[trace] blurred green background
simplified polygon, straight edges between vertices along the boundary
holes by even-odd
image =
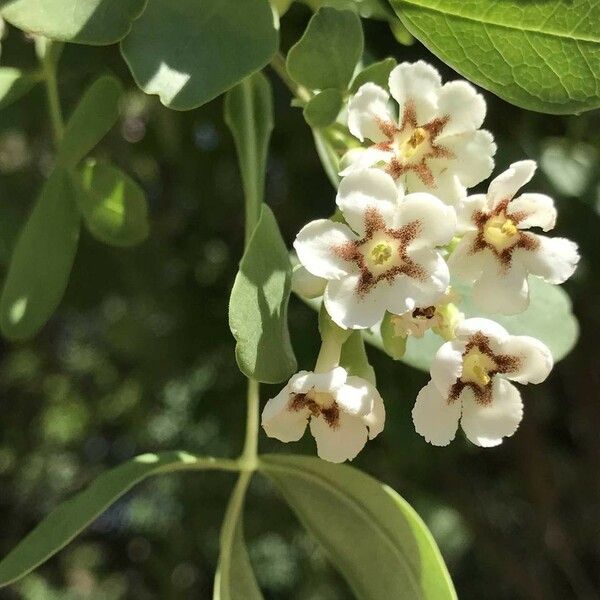
[[[222,99],[188,113],[171,112],[136,89],[116,47],[66,46],[60,65],[58,84],[67,115],[86,86],[100,74],[111,70],[128,88],[120,122],[94,154],[111,159],[144,186],[151,207],[151,239],[135,249],[112,249],[83,234],[67,294],[54,318],[31,343],[0,345],[0,556],[13,547],[47,512],[102,471],[142,452],[172,449],[233,457],[240,451],[245,421],[245,381],[236,368],[227,318],[227,301],[243,245],[243,198],[233,143],[222,119]],[[435,534],[462,599],[590,599],[600,597],[600,373],[598,341],[600,337],[600,112],[564,118],[523,111],[485,93],[489,108],[485,126],[495,134],[499,146],[496,173],[520,158],[534,158],[542,165],[529,189],[554,195],[560,212],[556,233],[578,241],[584,259],[568,286],[581,327],[580,343],[543,385],[523,389],[527,414],[516,435],[495,450],[480,450],[459,437],[449,448],[433,448],[415,433],[409,416],[417,392],[428,377],[368,348],[388,413],[385,433],[369,444],[353,464],[393,486],[415,506]],[[218,552],[218,532],[234,476],[216,473],[187,473],[151,479],[118,502],[60,554],[0,596],[4,599],[210,599]],[[252,561],[267,599],[330,600],[352,598],[348,589],[266,480],[254,478],[246,510],[246,533]],[[290,107],[289,92],[269,73],[274,85],[276,127],[270,148],[266,197],[289,244],[306,220],[332,214],[335,193],[323,172],[300,110]],[[14,240],[54,158],[43,88],[39,86],[24,99],[0,112],[0,267],[5,274]],[[397,43],[384,22],[364,22],[370,58],[426,59],[440,68],[445,79],[457,77],[418,43],[406,48]],[[301,368],[312,368],[319,343],[315,314],[294,297],[289,308],[292,337]],[[33,44],[12,27],[2,45],[2,64],[12,66],[34,65]],[[284,50],[299,37],[311,13],[295,4],[281,22]],[[309,437],[288,447],[261,436],[261,451],[314,453],[314,441]],[[263,397],[278,390],[264,387]]]

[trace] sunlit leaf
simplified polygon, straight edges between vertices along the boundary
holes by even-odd
[[[132,246],[140,243],[146,239],[149,233],[148,208],[144,192],[133,180],[119,169],[107,163],[99,163],[93,159],[88,159],[80,171],[77,199],[86,225],[92,234],[101,241],[116,246]]]
[[[414,510],[395,491],[352,467],[332,464],[315,458],[283,455],[261,456],[261,472],[273,481],[302,524],[322,545],[331,561],[345,578],[358,600],[418,599],[425,600],[448,600],[457,598],[454,588],[439,551],[429,531]]]
[[[67,168],[73,168],[94,148],[113,126],[117,120],[119,115],[118,103],[122,92],[122,87],[119,81],[110,76],[101,76],[86,91],[67,123],[62,141],[59,150],[57,160],[58,164]]]
[[[115,43],[127,34],[134,19],[138,17],[145,7],[146,0],[1,0],[0,6],[2,17],[15,26],[28,32],[54,39],[77,43],[96,45],[103,45]]]
[[[213,600],[261,600],[263,597],[258,586],[246,548],[243,533],[243,508],[245,495],[250,477],[250,473],[242,473],[239,478],[229,501],[222,526],[220,538],[220,554],[218,567],[215,580]]]
[[[287,321],[287,309],[291,287],[291,265],[286,247],[270,207],[263,204],[260,218],[240,264],[231,295],[229,309],[229,326],[236,340],[236,356],[239,368],[247,377],[266,383],[277,383],[288,379],[296,370],[296,361],[290,340]]]
[[[1,109],[17,100],[24,95],[37,83],[41,81],[41,77],[36,73],[21,70],[16,68],[6,67],[0,67],[0,109]]]
[[[384,349],[393,359],[398,360],[402,358],[406,351],[406,338],[396,334],[392,319],[393,315],[386,311],[380,327],[380,332]]]
[[[246,239],[252,234],[251,226],[257,220],[263,198],[268,146],[273,126],[272,90],[269,82],[262,73],[255,73],[226,93],[224,105],[225,120],[233,135],[236,146],[246,201]]]
[[[462,0],[391,0],[391,4],[410,32],[445,62],[467,78],[512,103],[525,108],[550,113],[575,113],[600,107],[599,85],[600,79],[600,4],[595,0]]]
[[[101,475],[84,490],[57,507],[10,552],[0,563],[0,588],[16,581],[50,558],[65,546],[106,509],[136,484],[150,476],[167,472],[190,469],[221,469],[219,461],[215,459],[197,457],[184,452],[175,451],[156,454],[147,454],[139,456]]]
[[[60,302],[66,289],[77,248],[80,228],[80,217],[70,179],[65,171],[57,169],[47,181],[16,243],[0,300],[0,327],[7,338],[18,340],[30,338],[46,323]]]
[[[289,74],[297,83],[311,89],[337,88],[344,91],[350,82],[356,65],[362,54],[364,41],[360,19],[354,12],[345,10],[341,11],[328,7],[320,9],[311,19],[302,37],[290,50],[287,56],[287,69]]]
[[[278,45],[278,33],[275,27],[273,13],[268,0],[247,0],[233,2],[229,0],[150,0],[142,16],[134,22],[131,33],[121,42],[122,52],[136,82],[146,93],[159,95],[162,103],[173,109],[187,110],[200,106],[224,92],[249,75],[265,66],[276,52]]]
[[[343,95],[338,89],[325,89],[311,99],[305,107],[303,113],[306,121],[311,127],[320,128],[326,127],[332,124],[336,119],[342,107],[343,101]]]

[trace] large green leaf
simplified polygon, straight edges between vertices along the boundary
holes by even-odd
[[[272,91],[269,82],[262,73],[255,73],[226,93],[224,105],[225,120],[233,135],[238,156],[246,203],[246,239],[248,240],[257,221],[263,198],[268,147],[273,125]]]
[[[243,508],[245,496],[252,473],[248,471],[241,474],[229,501],[220,535],[220,557],[214,585],[213,600],[262,600],[263,597],[258,586],[246,548],[243,533]]]
[[[149,0],[143,15],[133,24],[132,31],[121,43],[122,52],[136,82],[146,93],[159,95],[162,103],[173,109],[186,110],[197,107],[216,97],[268,63],[278,48],[278,33],[275,27],[273,13],[268,0],[176,0]]]
[[[101,76],[86,91],[75,109],[66,126],[63,139],[60,146],[57,159],[58,164],[70,169],[76,166],[99,142],[113,126],[119,117],[119,101],[122,91],[122,87],[119,81],[110,76]]]
[[[25,71],[16,68],[8,67],[0,67],[0,110],[15,101],[28,92],[34,85],[43,79],[38,73]]]
[[[80,218],[71,182],[67,173],[61,169],[56,169],[46,183],[16,243],[0,300],[0,327],[6,337],[17,340],[30,338],[46,323],[58,305],[65,291],[77,249],[80,226]]]
[[[421,600],[443,600],[457,597],[440,553],[429,531],[416,513],[395,491],[356,469],[343,465],[336,465],[311,457],[269,455],[261,457],[260,469],[276,486],[301,522],[323,546],[332,562],[347,580],[358,600],[388,600],[392,599]]]
[[[471,303],[468,286],[452,285],[464,299],[459,305],[466,317],[484,317],[492,319],[502,325],[513,335],[530,335],[543,341],[550,349],[555,361],[559,361],[569,353],[577,341],[579,329],[577,321],[572,313],[570,298],[560,287],[551,285],[538,278],[530,277],[531,303],[526,311],[518,315],[506,316],[482,311]],[[408,338],[406,346],[406,352],[401,360],[416,368],[428,371],[435,353],[445,341],[429,330],[422,339]],[[383,350],[383,344],[378,334],[367,333],[365,339]]]
[[[2,15],[8,22],[25,31],[54,39],[77,43],[96,45],[103,45],[115,43],[127,34],[130,29],[131,23],[144,9],[147,0],[1,0],[0,5]]]
[[[240,369],[248,378],[267,383],[277,383],[288,379],[296,370],[297,365],[290,339],[287,321],[287,309],[291,287],[291,265],[288,253],[274,216],[268,206],[263,204],[259,221],[241,261],[231,294],[229,309],[229,326],[236,340],[236,358]]]
[[[353,11],[340,10],[324,6],[311,19],[303,36],[289,51],[286,64],[289,75],[298,83],[312,89],[337,88],[344,91],[350,82],[356,65],[362,54],[364,41],[360,19]]]
[[[119,169],[107,163],[100,163],[93,159],[87,159],[79,174],[77,198],[86,226],[97,239],[111,245],[127,247],[139,244],[147,238],[149,232],[148,209],[144,192],[133,180]]]
[[[196,457],[185,452],[174,451],[157,454],[147,454],[139,456],[101,475],[87,488],[56,508],[7,555],[0,563],[0,587],[5,586],[19,579],[50,558],[65,546],[97,517],[136,484],[152,475],[180,470],[219,469],[233,470],[229,463],[216,459]]]
[[[576,113],[600,106],[600,59],[600,4],[595,0],[453,0],[391,0],[392,5],[408,29],[433,52],[464,76],[508,101],[521,107],[548,113]]]

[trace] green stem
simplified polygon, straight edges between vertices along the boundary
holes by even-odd
[[[236,472],[240,470],[240,466],[239,461],[230,459],[213,457],[200,457],[192,462],[183,462],[177,463],[163,467],[159,472],[163,473],[188,470],[215,470]]]
[[[247,407],[246,436],[243,451],[239,461],[241,470],[255,471],[257,465],[258,449],[259,419],[259,412],[260,406],[259,397],[259,383],[249,378],[247,390]]]
[[[333,331],[326,331],[322,339],[322,343],[314,370],[315,373],[323,373],[331,370],[338,366],[340,359],[342,344],[338,336]]]
[[[312,97],[311,92],[302,86],[296,84],[287,72],[286,61],[285,57],[281,53],[277,53],[270,62],[270,66],[297,99],[306,104]]]
[[[58,146],[63,137],[64,125],[58,92],[56,68],[61,46],[58,42],[47,42],[42,59],[42,66],[46,87],[49,113],[54,135],[55,142]]]

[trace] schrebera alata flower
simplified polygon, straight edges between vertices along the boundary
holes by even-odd
[[[508,314],[515,314],[526,310],[529,302],[528,275],[537,276],[552,284],[561,284],[573,274],[579,259],[577,244],[563,238],[551,238],[528,231],[532,227],[539,227],[544,231],[550,231],[555,225],[557,213],[552,199],[546,195],[534,193],[524,193],[515,198],[517,191],[532,178],[536,168],[535,161],[526,160],[512,164],[510,168],[492,181],[486,195],[480,194],[468,197],[457,210],[459,218],[459,230],[465,234],[450,256],[448,263],[452,275],[467,282],[473,282],[473,299],[483,310]]]
[[[361,141],[367,139],[374,143],[368,147],[351,150],[344,158],[344,164],[349,164],[340,174],[345,175],[358,168],[380,166],[404,187],[407,192],[429,191],[447,203],[454,204],[466,196],[466,190],[488,177],[492,171],[496,146],[490,133],[479,129],[485,117],[486,105],[482,96],[466,81],[452,81],[442,85],[439,73],[429,64],[419,61],[415,63],[402,63],[393,69],[389,77],[389,90],[399,106],[398,119],[389,106],[389,93],[374,83],[364,83],[350,100],[348,108],[348,126],[351,133]]]
[[[465,320],[456,327],[456,339],[446,343],[439,349],[431,366],[431,381],[419,392],[412,414],[416,431],[433,445],[444,446],[454,440],[459,420],[468,439],[479,446],[490,447],[500,444],[503,438],[513,435],[522,419],[523,407],[520,392],[509,380],[524,384],[543,382],[552,369],[553,359],[549,350],[540,340],[527,336],[511,336],[498,324],[488,319],[475,318]]]
[[[417,193],[404,196],[401,188],[396,186],[391,176],[378,169],[367,169],[351,173],[341,181],[336,201],[348,225],[323,219],[310,222],[299,233],[294,244],[300,262],[313,275],[328,280],[324,294],[325,308],[335,323],[343,328],[369,328],[382,319],[386,310],[398,314],[420,307],[434,305],[447,288],[449,280],[447,264],[436,247],[446,244],[452,239],[456,226],[455,210],[430,194]]]
[[[262,413],[262,425],[267,435],[284,442],[297,441],[303,436],[306,426],[310,421],[310,430],[317,443],[317,452],[320,458],[337,463],[354,459],[366,443],[367,439],[373,439],[383,430],[385,419],[385,410],[382,399],[374,386],[362,378],[348,375],[344,368],[337,367],[330,371],[322,373],[302,371],[294,375],[279,394],[267,402]]]

